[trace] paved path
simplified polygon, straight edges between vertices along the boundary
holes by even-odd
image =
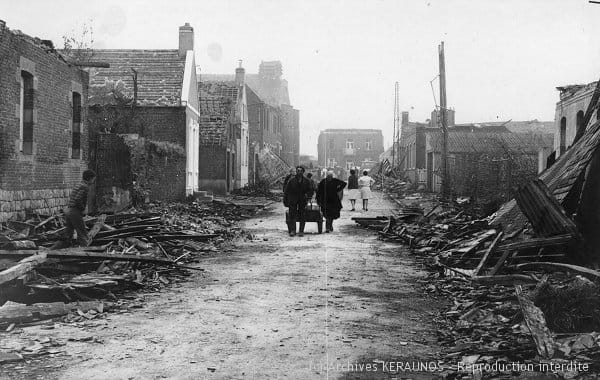
[[[35,369],[23,378],[72,379],[355,379],[435,379],[435,374],[398,371],[389,361],[426,364],[436,357],[435,336],[431,320],[436,311],[437,303],[422,295],[419,280],[425,275],[400,246],[379,241],[374,232],[358,228],[349,218],[365,214],[343,210],[332,234],[317,234],[316,224],[307,225],[305,237],[289,238],[286,233],[282,206],[276,205],[272,214],[246,221],[244,226],[255,236],[254,240],[242,243],[232,252],[223,252],[202,260],[201,266],[207,271],[193,276],[190,281],[161,293],[148,296],[144,307],[131,313],[112,314],[95,327],[66,325],[51,330],[29,327],[24,334],[60,339],[94,337],[98,342],[70,342],[65,346],[69,356],[58,357],[43,363],[48,367]],[[370,203],[369,215],[386,213],[396,205],[375,193],[377,198]]]

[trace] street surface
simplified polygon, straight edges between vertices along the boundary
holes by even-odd
[[[380,241],[375,232],[359,228],[350,218],[354,216],[386,214],[396,205],[376,192],[367,212],[349,212],[349,202],[345,199],[341,218],[334,222],[334,233],[318,235],[316,224],[307,224],[305,237],[287,237],[282,204],[273,205],[271,213],[245,221],[244,226],[255,238],[241,243],[231,251],[216,253],[199,264],[206,272],[195,272],[188,281],[160,293],[145,294],[141,308],[118,314],[109,313],[105,320],[93,321],[85,325],[57,324],[53,330],[34,325],[23,330],[32,337],[69,340],[63,348],[67,354],[43,360],[37,369],[22,363],[24,372],[3,374],[4,378],[83,379],[362,379],[437,379],[435,372],[402,372],[388,362],[434,362],[438,351],[432,319],[441,305],[422,291],[424,272],[401,246]]]

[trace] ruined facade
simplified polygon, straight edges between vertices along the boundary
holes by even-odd
[[[258,74],[247,74],[243,70],[244,90],[247,106],[248,132],[248,168],[247,183],[255,183],[258,178],[268,177],[267,172],[271,173],[278,172],[288,167],[298,165],[299,161],[299,111],[290,105],[287,80],[281,78],[283,72],[281,62],[276,61],[261,62]],[[233,83],[241,78],[242,72],[237,69],[235,74],[211,74],[203,73],[199,74],[200,86],[204,83]],[[264,163],[263,167],[277,167],[277,170],[265,169],[265,173],[260,173],[261,168],[260,157],[273,161],[269,163]]]
[[[565,153],[567,149],[571,146],[578,129],[582,127],[583,119],[596,85],[596,81],[585,85],[572,85],[557,87],[560,93],[560,100],[556,103],[555,120],[555,129],[554,148],[557,156]],[[599,115],[596,111],[596,115],[592,115],[592,120],[597,120]]]
[[[65,206],[72,188],[80,182],[82,171],[87,168],[88,150],[88,126],[86,122],[88,89],[88,74],[68,63],[54,48],[52,42],[30,37],[18,31],[12,31],[0,20],[0,85],[2,92],[0,99],[0,145],[0,221],[25,217],[27,212],[46,214],[57,212]]]
[[[202,190],[208,190],[218,194],[225,194],[233,190],[244,186],[248,183],[249,153],[250,142],[247,99],[244,68],[236,68],[236,75],[233,81],[227,80],[217,80],[208,76],[200,75],[199,89],[200,103],[200,166],[199,185]]]
[[[282,157],[283,149],[283,118],[280,108],[271,105],[261,99],[255,91],[248,87],[247,89],[249,132],[250,137],[249,174],[249,183],[256,183],[262,174],[259,172],[261,167],[259,158],[261,155],[261,151],[268,150],[277,156]]]
[[[107,199],[106,195],[112,193],[115,199],[123,198],[118,193],[133,190],[145,192],[150,200],[181,200],[198,190],[199,153],[199,110],[192,27],[187,24],[179,28],[179,48],[168,50],[93,50],[93,60],[108,63],[110,68],[90,68],[90,123],[92,127],[90,135],[94,147],[99,133],[113,133],[129,135],[130,147],[135,150],[135,145],[146,145],[146,155],[151,156],[137,162],[141,167],[132,166],[133,182],[129,188],[122,189],[120,183],[112,183],[108,180],[114,175],[109,166],[99,160],[101,152],[93,152],[92,161],[98,172],[98,186],[97,199]],[[152,165],[150,171],[146,165]],[[99,144],[100,149],[105,145]]]
[[[356,167],[363,169],[370,169],[376,164],[379,156],[384,151],[383,144],[383,136],[381,130],[373,129],[328,129],[321,132],[318,139],[318,161],[320,166],[332,168],[339,167],[346,169],[350,169]]]

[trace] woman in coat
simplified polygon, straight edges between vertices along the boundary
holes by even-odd
[[[371,196],[371,186],[375,181],[368,175],[368,171],[364,170],[362,175],[358,180],[358,186],[360,190],[360,194],[363,201],[363,210],[368,212],[368,201]]]
[[[333,232],[333,220],[340,218],[340,210],[342,209],[342,205],[339,194],[346,186],[346,182],[333,178],[333,171],[328,171],[326,178],[321,181],[318,186],[316,197],[317,202],[321,208],[323,214],[326,220],[326,233]]]
[[[358,186],[358,178],[354,169],[350,169],[350,175],[348,178],[348,197],[351,203],[352,209],[349,211],[355,211],[355,203],[358,198],[360,198],[360,192]]]

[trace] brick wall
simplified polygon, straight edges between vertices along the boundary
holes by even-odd
[[[100,157],[98,147],[99,135],[100,131],[110,131],[122,134],[137,134],[141,137],[155,141],[163,141],[179,145],[185,150],[186,134],[186,116],[185,107],[138,106],[132,116],[130,108],[105,107],[91,106],[89,116],[91,145],[90,154],[93,167],[101,167],[108,165],[112,162],[110,158]],[[172,155],[167,157],[154,157],[147,163],[150,169],[144,174],[150,191],[150,200],[171,201],[181,200],[185,198],[186,173],[186,157]],[[133,167],[131,171],[136,172],[145,168]],[[106,185],[104,192],[113,187]],[[115,176],[115,173],[108,172],[108,176]],[[120,192],[114,196],[120,196]]]
[[[88,77],[87,73],[69,65],[46,47],[41,45],[41,41],[22,34],[12,32],[0,22],[0,85],[2,92],[0,99],[0,198],[1,205],[0,220],[23,217],[29,211],[47,214],[59,211],[66,203],[71,189],[80,182],[82,171],[87,167],[88,149],[86,114],[86,101],[88,93]],[[20,104],[21,70],[33,75],[33,154],[22,154],[21,149]],[[72,95],[74,91],[79,93],[82,99],[81,156],[77,159],[71,158],[73,108]]]

